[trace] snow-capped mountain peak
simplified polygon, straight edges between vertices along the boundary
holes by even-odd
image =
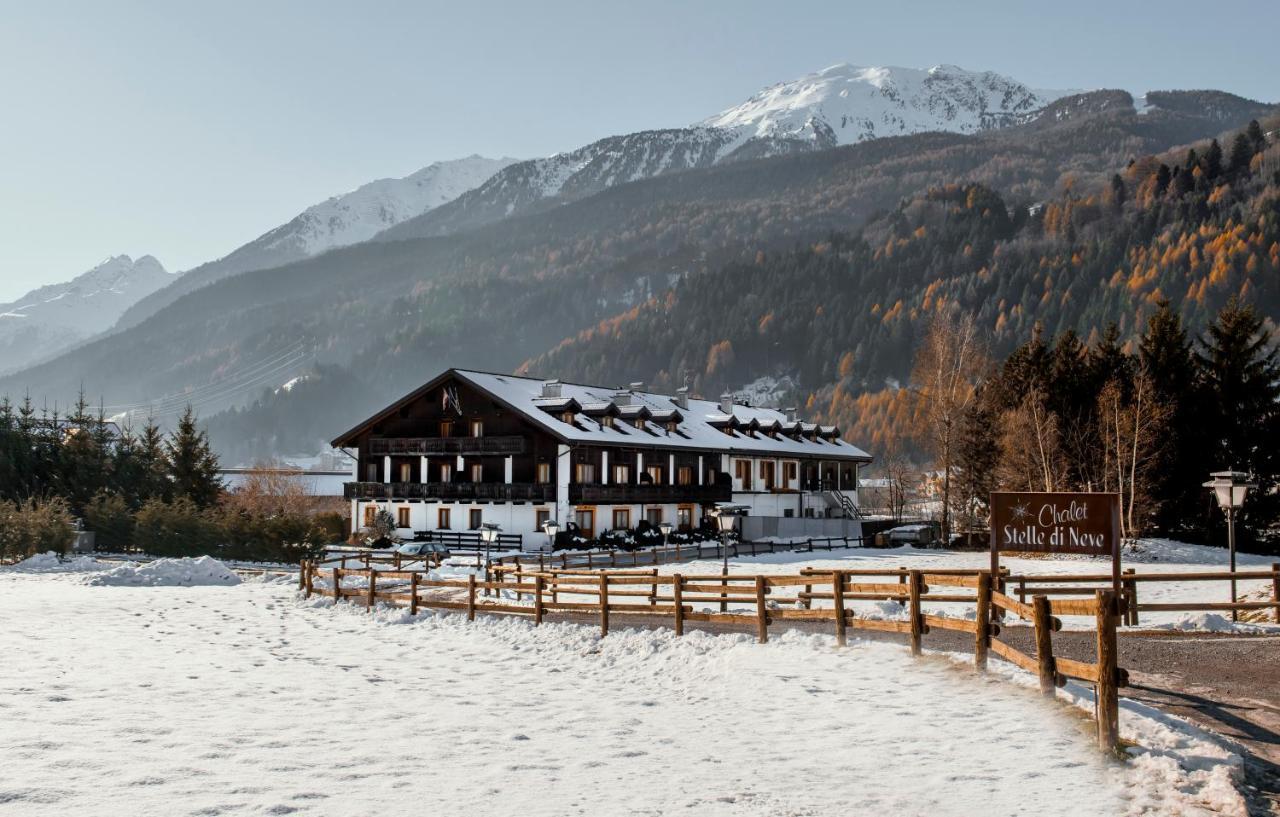
[[[518,161],[508,157],[494,159],[473,155],[459,160],[435,162],[405,177],[379,179],[310,207],[292,220],[263,237],[263,248],[269,250],[295,250],[306,256],[367,240],[389,227],[438,207],[479,186],[503,168]]]
[[[1022,120],[1070,91],[1034,90],[1013,79],[991,72],[974,72],[952,65],[939,65],[929,69],[894,67],[864,67],[841,63],[794,80],[770,86],[741,104],[701,121],[700,126],[734,130],[746,138],[796,139],[815,142],[820,147],[849,144],[873,138],[936,130],[969,133],[1009,125]]]
[[[124,311],[139,300],[169,283],[173,278],[153,256],[145,255],[135,260],[125,254],[109,258],[68,282],[43,286],[8,304],[0,304],[0,370],[15,370],[111,327]]]

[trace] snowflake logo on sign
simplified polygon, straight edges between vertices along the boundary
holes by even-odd
[[[1020,522],[1029,518],[1029,509],[1027,504],[1024,503],[1013,506],[1011,509],[1011,516],[1015,522]]]

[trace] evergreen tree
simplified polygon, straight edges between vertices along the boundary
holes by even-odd
[[[1277,479],[1277,445],[1280,441],[1280,411],[1276,408],[1280,397],[1280,350],[1271,344],[1264,320],[1251,305],[1242,304],[1233,298],[1219,313],[1200,342],[1201,350],[1197,356],[1198,367],[1206,385],[1206,406],[1211,421],[1202,430],[1201,439],[1209,440],[1211,468],[1216,469],[1230,468],[1250,472],[1260,483],[1252,506],[1261,513],[1263,523],[1275,518],[1275,497],[1271,495]]]
[[[1211,141],[1209,148],[1206,151],[1203,162],[1203,171],[1206,178],[1211,181],[1215,180],[1222,175],[1223,167],[1223,149],[1216,138]]]
[[[1228,163],[1229,172],[1234,176],[1241,175],[1247,171],[1255,151],[1253,144],[1247,135],[1243,132],[1237,134],[1233,142]]]
[[[1245,132],[1251,144],[1254,153],[1262,152],[1266,147],[1266,137],[1257,120],[1250,120]]]
[[[198,428],[193,410],[189,405],[179,421],[166,446],[175,497],[188,499],[201,509],[214,505],[223,489],[218,472],[218,459],[212,451],[206,433]]]
[[[1140,365],[1150,378],[1158,401],[1169,408],[1166,430],[1166,444],[1158,449],[1159,467],[1153,471],[1152,497],[1158,509],[1156,525],[1164,531],[1178,531],[1202,525],[1203,497],[1202,478],[1206,470],[1204,452],[1200,441],[1204,420],[1201,408],[1201,391],[1191,341],[1178,315],[1167,300],[1162,300],[1149,320],[1139,344]]]

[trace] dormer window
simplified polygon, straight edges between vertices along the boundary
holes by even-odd
[[[670,421],[665,424],[665,428],[668,433],[676,433],[678,430],[678,423],[674,421]]]
[[[560,414],[560,419],[566,423],[572,425],[575,423],[575,413],[571,411],[566,411]]]
[[[614,428],[614,417],[611,415],[605,415],[600,418],[600,423],[602,428]]]
[[[637,416],[634,421],[634,425],[637,429],[644,430],[646,422],[645,418],[641,416]]]

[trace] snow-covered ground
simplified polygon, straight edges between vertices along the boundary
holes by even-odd
[[[1244,814],[1234,787],[1239,758],[1185,723],[1125,703],[1121,730],[1144,745],[1124,764],[1098,755],[1086,714],[1041,699],[1030,677],[1004,665],[985,680],[941,654],[914,659],[899,645],[856,641],[838,650],[829,636],[789,633],[758,646],[745,636],[619,630],[600,640],[595,628],[494,618],[467,623],[462,616],[362,610],[321,599],[300,601],[287,578],[216,587],[95,586],[86,580],[105,573],[86,564],[89,573],[0,569],[0,725],[0,812],[27,815],[176,814],[386,814],[581,815],[1114,814]]]

